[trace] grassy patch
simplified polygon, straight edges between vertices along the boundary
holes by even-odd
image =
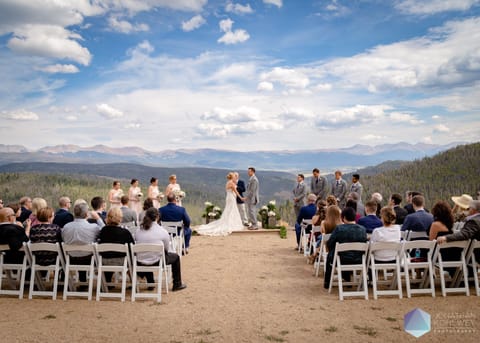
[[[288,330],[282,330],[279,334],[283,336],[287,335],[289,332]]]
[[[354,325],[354,327],[353,327],[358,333],[374,337],[377,335],[377,330],[376,332],[375,328],[367,326],[359,327],[361,326]]]
[[[380,311],[384,309],[381,307],[376,307],[372,306],[371,309],[371,310],[375,310]]]
[[[281,239],[286,239],[287,237],[287,228],[284,226],[278,226],[280,227],[276,227],[280,230],[279,233]]]
[[[195,333],[198,335],[204,335],[206,336],[211,335],[215,333],[218,333],[219,331],[220,330],[212,331],[212,330],[208,328],[209,329],[206,329],[200,330]]]
[[[338,328],[334,326],[330,326],[326,328],[325,327],[324,331],[327,332],[331,333],[339,331],[338,330]]]
[[[267,335],[266,334],[265,339],[272,342],[283,342],[286,340],[282,337],[278,337],[273,335]]]
[[[397,319],[393,317],[386,317],[385,319],[388,321],[393,322],[397,321]]]
[[[41,319],[56,319],[56,316],[52,314],[50,314],[45,316]]]

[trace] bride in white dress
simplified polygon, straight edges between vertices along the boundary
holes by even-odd
[[[237,205],[236,200],[237,195],[239,195],[236,189],[236,184],[234,180],[234,173],[230,172],[227,176],[226,191],[226,203],[220,219],[219,219],[208,224],[199,226],[196,230],[200,235],[217,236],[224,236],[229,234],[233,231],[240,231],[244,229],[243,225]]]

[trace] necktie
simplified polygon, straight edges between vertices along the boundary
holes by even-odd
[[[318,184],[318,178],[316,178],[316,182],[314,183]]]

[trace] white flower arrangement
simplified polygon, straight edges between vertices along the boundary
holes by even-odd
[[[265,210],[268,211],[268,207],[264,205],[264,206],[261,207],[261,210]]]
[[[275,200],[271,200],[270,202],[269,200],[269,205],[271,205],[275,206],[276,205],[276,201]]]
[[[203,204],[207,207],[214,205],[210,202],[208,201],[207,201]]]
[[[163,192],[161,192],[157,195],[157,199],[160,200],[161,200],[165,197],[164,196]]]
[[[222,210],[217,206],[216,205],[213,209],[214,212],[218,212]]]
[[[143,197],[143,193],[139,192],[138,194],[137,192],[137,197],[140,197],[138,198]]]
[[[217,213],[215,212],[210,212],[209,211],[208,216],[212,218],[216,217]]]
[[[276,213],[273,211],[269,211],[267,215],[270,217],[272,217],[276,216]]]

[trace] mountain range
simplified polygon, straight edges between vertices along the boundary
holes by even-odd
[[[460,141],[444,145],[399,142],[395,144],[386,144],[374,146],[364,145],[356,145],[347,148],[329,149],[315,149],[272,151],[254,151],[244,152],[229,150],[203,149],[190,149],[166,150],[155,152],[146,150],[139,147],[110,147],[103,145],[97,145],[89,147],[83,147],[76,145],[60,145],[43,147],[37,150],[30,150],[20,145],[8,145],[0,144],[0,165],[19,162],[94,163],[132,163],[160,167],[198,167],[242,170],[254,165],[257,169],[268,170],[300,172],[310,172],[313,166],[318,167],[322,173],[331,172],[337,169],[348,171],[379,164],[385,161],[394,160],[409,161],[433,155],[465,143]]]

